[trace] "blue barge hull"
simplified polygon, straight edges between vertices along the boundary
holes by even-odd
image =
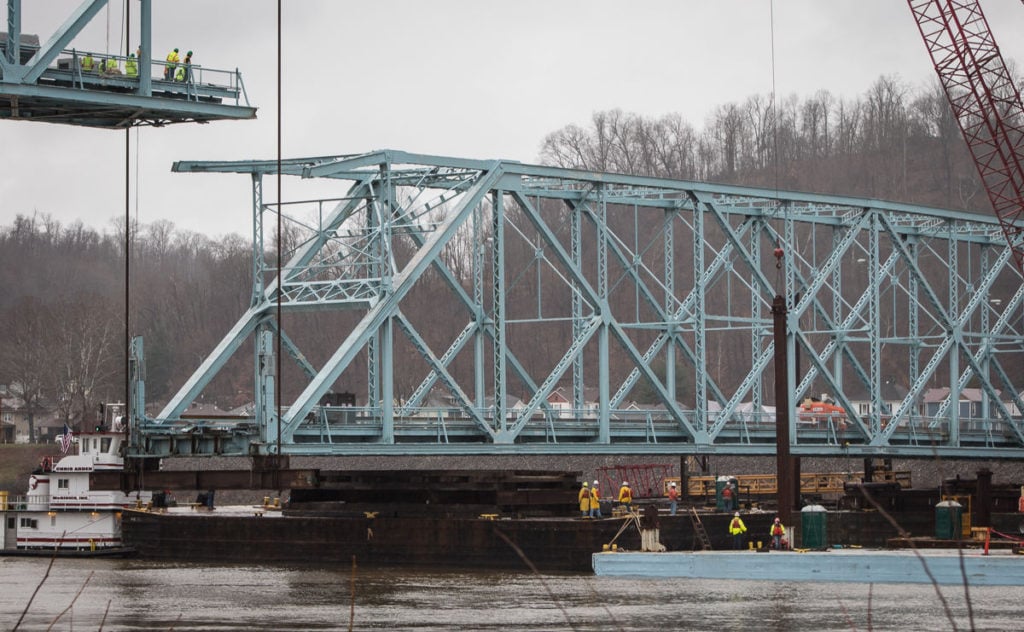
[[[645,553],[641,552],[611,552],[595,553],[592,558],[593,569],[596,575],[630,577],[722,579],[748,580],[753,577],[770,578],[774,581],[798,581],[885,583],[930,583],[933,577],[935,582],[948,585],[964,583],[965,577],[969,585],[1024,586],[1024,556],[1002,551],[984,555],[978,550],[964,550],[961,556],[957,550],[929,550],[920,552],[920,559],[910,550],[831,549],[826,551],[801,553],[793,552],[718,551]]]

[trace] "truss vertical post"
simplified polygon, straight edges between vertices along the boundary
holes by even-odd
[[[678,330],[678,320],[675,316],[675,270],[674,237],[675,221],[678,214],[678,208],[673,208],[666,211],[664,219],[663,244],[664,262],[664,310],[668,318],[666,323],[665,364],[665,373],[666,389],[673,401],[678,401],[678,395],[676,391],[676,354]]]
[[[844,293],[842,289],[842,266],[836,266],[832,274],[832,320],[836,323],[842,323],[842,309]],[[835,340],[839,343],[834,353],[832,371],[835,384],[843,385],[842,364],[843,347],[845,343],[842,339],[844,333],[836,330],[833,334]],[[842,228],[835,228],[832,232],[832,246],[834,251],[843,241]]]
[[[920,305],[919,300],[920,294],[919,283],[916,275],[910,274],[907,281],[908,306],[907,315],[908,336],[911,340],[908,352],[908,384],[915,384],[920,376],[920,363],[922,344],[920,337],[919,313]],[[907,243],[907,251],[914,266],[918,267],[919,249],[916,238],[908,238]],[[915,405],[914,412],[918,412]]]
[[[474,399],[477,409],[484,410],[486,403],[486,392],[484,367],[485,363],[484,357],[486,334],[485,329],[487,325],[484,310],[484,253],[486,244],[482,204],[478,204],[473,208],[472,217],[472,231],[474,236],[472,248],[473,266],[472,271],[473,289],[473,312],[472,317],[475,323],[475,332],[473,337],[474,373]]]
[[[867,264],[872,272],[869,276],[868,326],[869,330],[869,378],[872,385],[871,391],[871,406],[870,417],[871,433],[873,437],[877,437],[881,431],[882,398],[878,386],[882,384],[881,373],[880,293],[881,278],[877,271],[880,270],[879,236],[880,226],[877,213],[872,210],[871,225],[872,229],[869,233],[868,259]]]
[[[394,377],[393,348],[394,318],[388,317],[382,323],[378,338],[380,345],[380,355],[381,365],[380,369],[381,383],[381,442],[389,444],[394,443]]]
[[[130,394],[127,413],[128,420],[143,421],[145,417],[145,373],[144,346],[142,337],[136,336],[131,339],[131,347],[129,356],[130,384]],[[137,422],[134,427],[138,426]]]
[[[381,271],[379,265],[380,255],[379,224],[375,211],[375,187],[370,185],[365,204],[366,230],[370,240],[368,248],[368,255],[370,259],[368,266],[368,273],[372,278],[379,279]],[[380,411],[381,398],[379,377],[379,328],[371,334],[366,346],[367,356],[367,384],[368,406],[379,415]],[[382,165],[382,170],[386,167]]]
[[[493,345],[493,360],[494,422],[503,437],[507,429],[506,398],[507,389],[506,352],[505,286],[504,215],[504,196],[502,191],[496,189],[492,194],[492,235],[493,239],[492,262],[492,293],[494,326]]]
[[[6,58],[8,63],[13,65],[20,64],[21,17],[21,0],[8,0],[7,15],[7,35]]]
[[[154,58],[152,47],[152,0],[141,0],[140,23],[141,30],[140,37],[140,44],[141,52],[138,61],[139,85],[138,92],[139,96],[152,96],[152,62]],[[126,43],[130,50],[131,42]]]
[[[760,324],[754,323],[750,329],[750,358],[752,363],[761,356],[765,332]],[[758,220],[751,228],[749,240],[749,249],[751,260],[755,262],[761,262],[762,223]],[[762,399],[763,383],[760,371],[755,376],[751,388],[752,409],[758,420],[763,413],[763,404]],[[757,291],[750,291],[750,315],[757,314],[762,310],[762,294]],[[758,270],[752,268],[749,279],[750,288],[758,287]]]
[[[959,446],[960,434],[960,411],[959,402],[961,393],[959,376],[961,372],[960,363],[960,346],[957,341],[960,336],[960,327],[956,324],[959,319],[960,310],[959,299],[959,246],[954,228],[950,221],[947,245],[948,297],[948,308],[949,326],[951,330],[946,334],[954,338],[949,350],[949,386],[950,390],[949,441],[950,446]]]
[[[264,214],[262,178],[262,173],[254,172],[252,176],[252,242],[251,246],[252,266],[252,287],[250,307],[254,307],[266,300],[265,289],[266,267],[264,245]]]
[[[275,445],[278,435],[279,419],[276,412],[275,389],[276,374],[275,343],[273,332],[265,329],[256,334],[256,342],[258,358],[256,409],[255,413],[257,422],[261,430],[260,440],[268,447],[268,452],[275,453],[279,446]]]
[[[609,361],[609,325],[611,316],[608,292],[608,263],[609,233],[606,190],[603,186],[598,188],[599,202],[598,208],[597,271],[597,290],[601,315],[601,323],[598,330],[599,382],[599,408],[598,441],[603,444],[610,442],[609,390],[608,383],[610,374]]]
[[[988,286],[986,286],[983,301],[979,310],[980,314],[980,331],[982,335],[979,345],[981,352],[978,362],[982,375],[977,376],[982,380],[991,381],[990,368],[992,354],[990,320],[990,307],[988,299]],[[987,278],[990,273],[990,249],[982,244],[979,255],[981,278]],[[991,401],[987,389],[981,389],[982,397],[982,405],[981,416],[985,421],[985,425],[989,424],[992,417],[991,412]]]
[[[573,265],[578,267],[582,266],[582,205],[569,205],[570,215],[570,253]],[[581,291],[575,279],[570,280],[571,302],[572,332],[574,340],[579,339],[585,326],[583,319],[583,303]],[[574,409],[578,411],[583,409],[585,400],[584,387],[585,383],[584,362],[583,354],[578,354],[573,359],[573,391],[572,396]],[[538,209],[541,203],[538,199]]]
[[[706,323],[706,294],[707,284],[704,254],[705,225],[704,218],[706,209],[702,203],[694,200],[692,247],[695,297],[693,316],[694,353],[695,357],[694,396],[695,426],[705,432],[709,425],[708,421]]]

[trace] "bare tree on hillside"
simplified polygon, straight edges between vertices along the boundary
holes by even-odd
[[[30,442],[36,441],[35,416],[41,404],[47,381],[47,373],[51,360],[46,342],[51,334],[48,324],[50,311],[43,302],[34,297],[24,297],[3,312],[0,322],[0,340],[5,341],[0,347],[0,374],[10,383],[12,392],[24,402],[27,417]]]

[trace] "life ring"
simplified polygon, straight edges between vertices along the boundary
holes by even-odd
[[[29,483],[30,490],[34,490],[37,488],[38,484],[38,479],[33,475],[34,476],[30,476]]]

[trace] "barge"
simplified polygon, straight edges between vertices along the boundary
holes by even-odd
[[[877,550],[844,548],[801,553],[790,551],[774,551],[767,553],[752,551],[713,551],[654,553],[632,552],[609,552],[595,553],[592,558],[594,574],[602,576],[653,578],[687,578],[748,580],[753,577],[782,581],[805,582],[912,583],[935,583],[945,585],[968,584],[972,586],[1024,586],[1024,556],[1005,550],[996,551],[933,549],[917,552],[909,550]]]
[[[356,563],[368,566],[409,566],[587,572],[594,570],[594,554],[611,545],[631,556],[640,554],[642,539],[639,529],[629,523],[633,518],[613,517],[590,519],[566,516],[528,517],[496,514],[452,515],[381,508],[375,511],[278,510],[261,506],[204,509],[173,508],[161,511],[125,511],[122,521],[125,543],[145,557],[199,561],[264,562],[301,562]],[[666,515],[667,507],[661,507],[656,519],[660,542],[672,554],[703,549],[702,529],[713,552],[726,552],[733,547],[728,528],[732,513],[699,512],[697,521],[691,514]],[[883,547],[897,534],[885,517],[874,511],[828,511],[827,522],[831,541],[870,547]],[[775,514],[770,512],[742,511],[752,542],[769,539],[767,535]],[[895,516],[903,528],[914,534],[934,533],[934,516],[914,513]],[[1019,514],[993,514],[994,523],[1015,531],[1020,519]],[[982,543],[966,539],[951,546],[980,547]]]

